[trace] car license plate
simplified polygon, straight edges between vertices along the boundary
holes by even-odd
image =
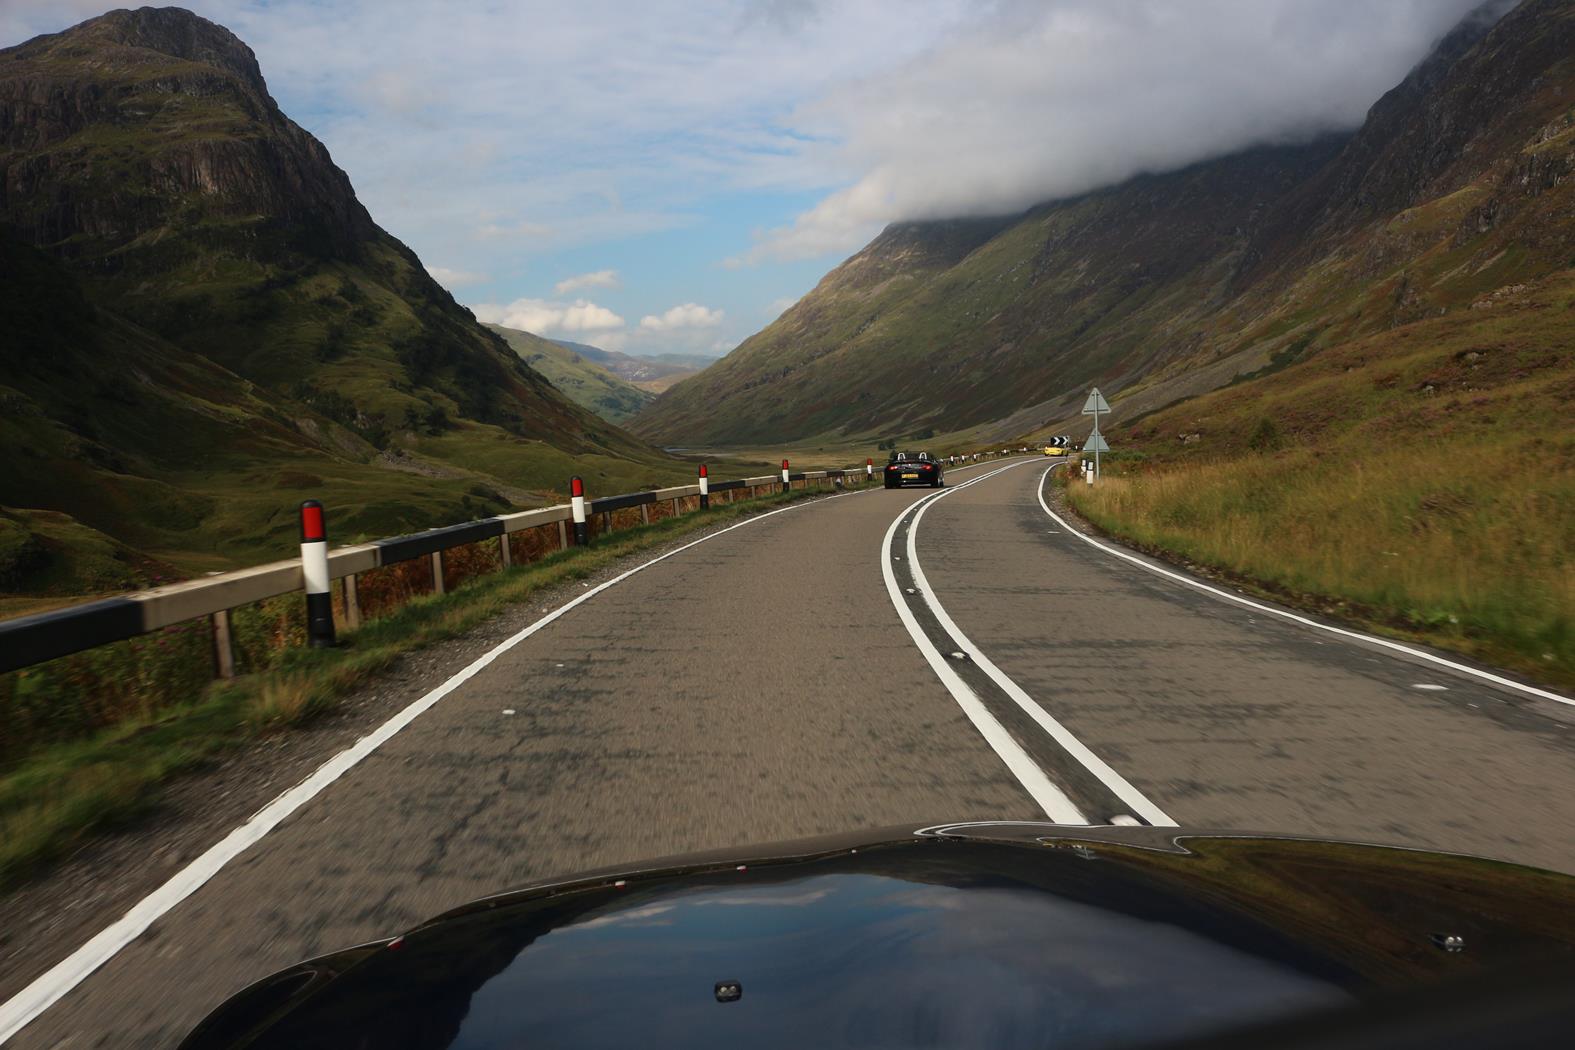
[[[903,480],[916,480],[920,476],[916,473],[903,473],[901,476]]]

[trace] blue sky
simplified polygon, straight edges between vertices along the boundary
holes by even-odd
[[[252,47],[280,107],[326,144],[376,220],[412,247],[434,275],[483,318],[634,353],[722,353],[759,329],[889,221],[1000,213],[1262,142],[1290,140],[1354,124],[1476,0],[622,0],[444,0],[187,0],[185,6],[230,28]],[[0,47],[64,28],[109,8],[102,0],[0,0]]]

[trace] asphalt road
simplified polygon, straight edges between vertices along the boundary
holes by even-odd
[[[14,1038],[15,1047],[170,1047],[211,1007],[244,984],[301,958],[393,933],[456,904],[526,881],[670,853],[917,821],[1045,818],[1044,800],[1025,786],[1021,755],[1063,801],[1097,822],[1167,816],[1182,825],[1305,833],[1473,852],[1575,872],[1575,728],[1575,710],[1265,616],[1173,583],[1096,551],[1046,516],[1035,495],[1045,464],[1033,460],[961,487],[996,466],[952,471],[953,490],[926,508],[912,539],[929,592],[952,626],[1127,787],[1119,791],[986,680],[977,660],[955,660],[962,682],[977,685],[978,709],[965,710],[905,625],[882,567],[904,557],[904,514],[930,492],[863,492],[798,506],[712,538],[615,584],[501,654],[225,867]],[[943,631],[914,585],[924,630]]]

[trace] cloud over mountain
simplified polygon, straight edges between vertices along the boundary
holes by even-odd
[[[478,304],[472,309],[478,320],[539,334],[555,333],[598,333],[619,329],[625,325],[624,319],[611,310],[584,299],[566,303],[538,299],[520,298],[506,305]]]
[[[1404,76],[1479,0],[1140,0],[1009,0],[979,14],[967,28],[885,74],[848,80],[798,108],[794,123],[853,177],[791,224],[766,233],[744,260],[805,257],[855,247],[888,221],[1007,214],[1042,201],[1106,186],[1140,173],[1168,170],[1258,144],[1293,141],[1359,124],[1369,105]],[[1489,17],[1501,15],[1512,3],[1487,4]]]

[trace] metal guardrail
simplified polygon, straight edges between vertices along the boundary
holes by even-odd
[[[216,668],[221,678],[234,675],[227,614],[234,608],[304,590],[302,563],[299,557],[0,622],[0,673],[9,672],[202,617],[213,618]],[[501,561],[506,569],[512,562],[506,537],[522,530],[558,524],[560,550],[570,546],[567,525],[572,519],[571,505],[566,504],[491,517],[328,551],[329,579],[344,580],[344,610],[349,626],[359,626],[360,615],[354,580],[359,573],[425,556],[433,557],[434,590],[442,592],[442,551],[495,537],[504,538]],[[681,514],[681,499],[700,496],[699,484],[605,497],[586,503],[593,516],[670,500]],[[710,494],[782,485],[780,473],[708,484]],[[865,469],[802,472],[791,475],[794,482],[856,477],[862,482],[869,477]]]

